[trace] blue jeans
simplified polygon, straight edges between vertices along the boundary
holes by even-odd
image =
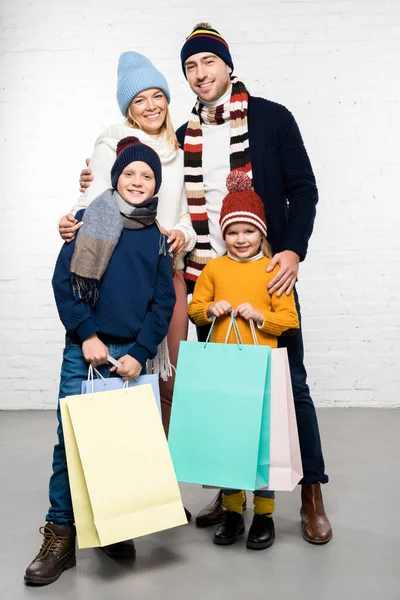
[[[57,418],[59,423],[57,431],[58,441],[54,448],[53,457],[53,472],[50,479],[49,490],[50,507],[45,520],[59,524],[68,525],[74,523],[74,517],[68,475],[60,407],[58,401]],[[60,379],[59,399],[68,396],[81,394],[81,382],[87,379],[89,365],[83,357],[81,344],[73,342],[67,336],[63,356]],[[124,344],[107,344],[110,355],[117,359],[126,354],[132,346],[132,342]],[[111,365],[102,365],[97,368],[104,378],[119,376],[109,371]]]
[[[302,462],[304,476],[300,483],[328,483],[328,477],[325,473],[325,468],[316,413],[307,382],[307,375],[304,363],[304,353],[302,336],[300,307],[297,292],[295,288],[294,295],[300,323],[300,328],[294,336],[282,336],[278,338],[278,347],[286,347],[287,350],[292,384]],[[206,341],[209,329],[209,325],[196,328],[199,341]]]

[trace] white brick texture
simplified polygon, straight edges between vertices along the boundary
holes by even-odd
[[[400,259],[399,187],[400,81],[400,4],[395,0],[275,0],[264,2],[229,0],[193,2],[155,0],[149,5],[123,0],[3,0],[0,4],[0,176],[1,189],[0,284],[0,409],[53,408],[56,404],[63,336],[51,290],[52,269],[61,244],[57,231],[57,219],[73,205],[78,195],[78,176],[86,156],[90,156],[95,139],[105,126],[122,121],[115,98],[117,60],[121,52],[133,49],[148,55],[168,78],[173,97],[172,114],[176,127],[186,120],[194,100],[181,71],[179,57],[180,46],[196,21],[209,20],[229,40],[237,74],[245,81],[250,91],[286,105],[297,119],[317,177],[321,197],[307,259],[301,266],[298,287],[302,308],[306,362],[312,394],[317,405],[342,406],[400,406]]]

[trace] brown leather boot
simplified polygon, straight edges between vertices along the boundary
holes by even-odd
[[[197,516],[195,522],[197,527],[206,527],[216,525],[222,523],[224,517],[226,513],[226,510],[222,503],[222,490],[219,491],[215,498],[203,509],[200,512]],[[246,495],[243,504],[243,510],[246,510],[247,506]]]
[[[44,538],[41,548],[38,554],[26,570],[24,579],[27,584],[42,585],[46,585],[52,583],[58,579],[62,572],[76,565],[75,541],[76,537],[75,525],[67,526],[51,523],[45,523],[47,524],[39,529]]]
[[[302,491],[301,495],[302,501],[302,506],[300,511],[303,536],[306,541],[313,544],[327,544],[333,537],[331,525],[325,511],[320,483],[302,484]]]

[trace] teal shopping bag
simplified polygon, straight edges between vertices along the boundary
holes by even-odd
[[[253,490],[267,486],[269,481],[270,413],[270,379],[271,347],[242,344],[235,319],[231,318],[238,341],[237,345],[206,342],[181,342],[179,352],[168,440],[176,474],[178,481],[227,488]]]

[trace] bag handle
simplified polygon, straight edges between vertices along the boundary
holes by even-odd
[[[251,318],[249,321],[249,323],[253,339],[254,346],[255,345],[259,345],[258,339],[256,333],[254,322]]]
[[[233,315],[233,310],[231,316],[231,321],[229,325],[225,340],[225,343],[227,343],[229,338],[232,327],[233,326],[237,340],[240,342],[237,343],[243,344],[237,320]],[[259,344],[257,336],[253,319],[249,319],[249,324],[253,340],[253,344],[258,346]]]
[[[96,374],[96,376],[104,381],[104,378],[98,370],[90,364],[88,370],[88,376],[87,380],[91,383],[91,389],[92,395],[94,392],[94,374]]]
[[[231,315],[231,317],[224,343],[227,344],[232,328],[233,326],[233,328],[238,345],[242,345],[243,343],[236,318],[234,317],[234,313],[232,310]]]
[[[230,321],[224,343],[227,344],[233,326],[237,344],[239,349],[242,350],[241,346],[243,343],[241,335],[238,326],[236,318],[234,316],[234,311],[232,311],[230,315]],[[215,323],[216,319],[216,316],[212,316],[212,323],[206,340],[204,344],[205,349],[210,341]]]

